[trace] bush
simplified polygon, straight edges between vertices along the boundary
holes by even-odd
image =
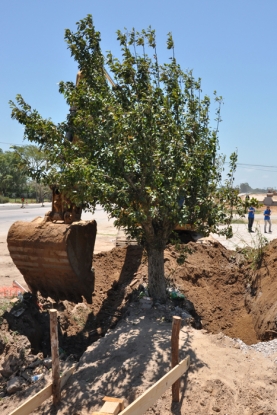
[[[0,203],[8,203],[9,202],[9,198],[7,197],[5,197],[0,195]]]
[[[265,251],[267,246],[269,242],[266,237],[263,236],[259,228],[256,226],[254,235],[251,234],[251,243],[249,244],[244,241],[246,245],[241,249],[237,250],[244,254],[245,258],[251,263],[251,268],[255,271],[257,271],[261,266]]]

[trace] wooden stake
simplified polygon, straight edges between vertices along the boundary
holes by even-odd
[[[172,369],[157,382],[151,387],[147,390],[139,397],[118,415],[143,415],[156,401],[168,388],[188,370],[190,363],[190,357],[188,356],[176,366]]]
[[[53,404],[56,405],[60,401],[61,397],[61,391],[60,374],[59,351],[58,335],[57,318],[57,310],[53,309],[49,309],[50,319],[50,330],[51,344],[52,366],[52,381],[53,387],[52,385]]]
[[[171,355],[172,368],[179,364],[179,335],[181,324],[181,318],[177,316],[173,316],[172,330],[171,343],[171,351],[172,357]],[[179,402],[180,398],[179,396],[180,386],[180,379],[178,379],[172,386],[172,401],[175,402]]]

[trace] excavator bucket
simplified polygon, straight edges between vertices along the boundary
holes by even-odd
[[[39,291],[43,297],[50,297],[57,301],[60,300],[67,300],[77,303],[83,301],[82,295],[88,303],[92,303],[92,293],[94,290],[94,274],[92,270],[92,260],[97,228],[96,221],[78,221],[71,224],[59,223],[54,223],[39,217],[30,222],[16,221],[9,230],[7,240],[9,252],[13,261],[23,276],[32,293],[36,295]]]

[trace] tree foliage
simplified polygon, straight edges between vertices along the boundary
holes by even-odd
[[[47,169],[47,157],[45,153],[38,147],[34,145],[17,146],[13,145],[12,148],[16,157],[18,166],[21,170],[24,173],[35,180],[40,181],[43,174]]]
[[[44,180],[45,175],[47,175],[47,166],[48,162],[46,153],[41,149],[34,145],[28,145],[24,146],[12,146],[14,152],[17,159],[18,167],[24,175],[27,175],[28,179],[28,189],[36,194],[36,199],[38,202],[43,204],[45,197],[51,198],[51,192],[48,186],[45,185]]]
[[[231,178],[221,193],[217,190],[221,181],[221,172],[218,165],[218,128],[222,98],[215,94],[214,98],[218,105],[215,127],[210,126],[210,97],[202,94],[201,79],[194,79],[192,71],[183,71],[175,58],[173,37],[168,33],[167,48],[171,54],[169,61],[162,64],[158,61],[155,31],[150,28],[137,32],[134,28],[129,32],[116,32],[122,53],[120,59],[108,52],[105,57],[100,48],[100,34],[93,25],[92,16],[88,16],[77,24],[77,32],[66,30],[64,38],[83,75],[77,87],[73,82],[60,82],[60,90],[71,109],[68,119],[56,126],[50,119],[44,119],[18,94],[16,104],[11,102],[12,116],[25,126],[25,137],[40,144],[50,159],[48,181],[58,184],[68,192],[78,188],[78,193],[71,193],[71,198],[92,208],[98,201],[112,217],[116,218],[116,225],[125,227],[133,236],[144,239],[149,261],[149,289],[152,296],[163,301],[166,297],[163,264],[163,252],[169,236],[177,225],[191,224],[206,234],[210,232],[230,232],[230,227],[220,231],[218,224],[230,224],[235,197]],[[106,80],[104,70],[105,65],[113,77],[117,86],[111,87]],[[235,169],[236,157],[234,153],[231,163],[232,175]],[[69,131],[75,138],[72,143],[65,138]]]
[[[0,194],[10,197],[20,197],[23,195],[31,194],[36,197],[37,201],[42,202],[47,196],[47,198],[51,197],[51,192],[48,186],[44,185],[42,178],[47,169],[47,160],[44,152],[34,145],[28,145],[24,146],[12,146],[10,151],[3,152],[0,148]]]
[[[13,151],[9,151],[3,152],[0,148],[0,194],[6,196],[10,196],[14,193],[20,194],[25,190],[27,178],[26,174],[22,173],[18,166],[18,161],[16,156]]]
[[[248,193],[252,191],[252,190],[251,186],[247,183],[241,183],[240,186],[240,191],[243,193]]]

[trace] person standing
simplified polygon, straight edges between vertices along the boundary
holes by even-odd
[[[269,206],[268,206],[264,212],[264,233],[267,233],[267,223],[269,226],[269,233],[271,233],[271,220],[270,218],[271,214],[271,210]]]
[[[248,209],[248,232],[255,232],[252,230],[253,222],[254,222],[255,208],[252,206],[251,205]]]

